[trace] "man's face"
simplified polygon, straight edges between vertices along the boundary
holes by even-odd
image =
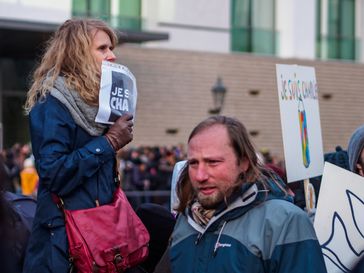
[[[249,165],[248,161],[244,160],[239,164],[229,140],[227,129],[222,125],[215,125],[204,130],[193,137],[188,144],[188,151],[187,153],[189,165],[188,172],[193,187],[197,195],[197,199],[205,209],[213,209],[226,197],[230,195],[235,187],[241,173],[245,173]]]

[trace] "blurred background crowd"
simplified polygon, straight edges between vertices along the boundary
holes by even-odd
[[[138,207],[142,203],[150,202],[164,205],[169,209],[172,174],[175,163],[186,159],[186,151],[184,145],[180,144],[173,146],[146,146],[130,147],[120,150],[117,154],[117,165],[122,187],[134,208]],[[14,193],[18,193],[36,198],[37,194],[38,176],[36,169],[31,147],[29,144],[24,144],[16,143],[9,148],[2,150],[0,154],[0,181],[3,181],[4,190]],[[260,150],[260,157],[266,166],[272,169],[286,182],[286,177],[284,169],[284,162],[279,158],[272,155],[268,149],[264,148]]]

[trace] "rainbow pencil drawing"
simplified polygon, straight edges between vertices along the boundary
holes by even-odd
[[[306,114],[303,102],[301,98],[299,98],[298,109],[299,122],[301,141],[302,153],[303,163],[306,168],[308,168],[310,164],[310,156],[309,145],[307,129],[307,121]]]

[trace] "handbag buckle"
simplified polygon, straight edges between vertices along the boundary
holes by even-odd
[[[64,201],[60,198],[59,199],[59,203],[58,201],[57,206],[59,209],[63,209],[64,207]]]
[[[119,252],[118,255],[117,253],[114,257],[114,264],[118,264],[122,262],[123,258],[120,254]]]

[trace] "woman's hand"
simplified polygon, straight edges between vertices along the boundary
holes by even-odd
[[[111,145],[114,149],[116,151],[117,151],[132,141],[133,137],[132,131],[133,129],[133,120],[132,122],[133,117],[131,114],[125,113],[127,114],[124,114],[116,120],[114,124],[110,127],[108,131],[105,135]]]

